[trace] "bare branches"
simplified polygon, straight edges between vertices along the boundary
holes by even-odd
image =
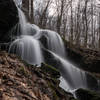
[[[87,48],[91,48],[96,49],[100,48],[100,2],[96,2],[95,0],[43,0],[39,1],[35,0],[31,0],[34,4],[31,3],[31,19],[33,19],[33,22],[42,28],[46,28],[51,29],[55,31],[56,31],[68,41],[71,43],[75,44],[78,46],[83,46]],[[23,1],[26,5],[23,5],[25,9],[23,10],[29,11],[28,5],[28,1],[30,0],[23,0]],[[27,4],[26,3],[27,1]],[[31,21],[32,23],[32,20]]]

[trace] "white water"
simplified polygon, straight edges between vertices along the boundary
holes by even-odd
[[[16,40],[12,43],[9,49],[9,52],[15,53],[20,56],[21,56],[22,59],[26,61],[30,64],[39,64],[40,66],[41,62],[44,62],[44,60],[42,56],[42,53],[40,43],[38,40],[33,37],[34,35],[38,33],[39,29],[36,25],[32,25],[28,23],[27,23],[24,13],[19,9],[18,8],[19,14],[19,19],[20,29],[20,33],[21,34],[17,33],[19,35]]]
[[[87,86],[86,75],[84,71],[82,71],[74,66],[69,62],[61,57],[50,51],[48,52],[51,52],[54,56],[55,57],[60,60],[61,63],[63,67],[64,68],[60,67],[59,68],[60,70],[63,77],[63,78],[60,79],[64,80],[62,79],[64,78],[67,83],[68,88],[72,90],[74,89],[81,88],[89,88]]]
[[[27,26],[26,22],[27,24],[27,22],[25,17],[22,11],[18,8],[18,13],[19,11],[18,15],[19,13],[19,18],[20,30],[22,34],[27,34],[27,29],[26,31]],[[19,33],[18,32],[18,34],[19,34]]]
[[[45,37],[46,41],[45,45],[46,43],[48,47],[46,48],[48,49],[55,53],[64,58],[66,58],[65,55],[66,55],[64,45],[62,40],[59,34],[53,31],[44,29],[45,30],[40,29],[38,32],[40,33],[37,34],[33,36],[37,39],[41,39],[39,38]]]
[[[58,68],[60,71],[62,75],[62,79],[61,77],[62,82],[61,82],[60,86],[67,90],[72,90],[80,88],[88,88],[87,81],[86,73],[85,72],[80,70],[77,68],[72,64],[68,61],[66,59],[65,54],[66,56],[64,45],[62,40],[60,36],[55,32],[49,30],[45,30],[39,29],[40,28],[35,25],[28,24],[23,13],[20,9],[19,11],[19,15],[20,21],[19,20],[20,26],[21,31],[20,29],[21,34],[11,45],[9,49],[9,52],[15,53],[22,57],[24,60],[31,64],[40,64],[41,62],[45,62],[43,56],[42,51],[42,47],[46,48],[53,57],[60,61],[61,65]],[[46,46],[41,44],[43,44],[40,40],[43,36],[47,39],[46,40],[45,44],[47,44],[47,47],[44,47]]]
[[[22,36],[14,41],[11,45],[10,47],[10,51],[13,53],[15,53],[20,56],[21,56],[22,59],[26,61],[30,64],[41,64],[42,61],[43,63],[43,59],[41,50],[39,41],[38,41],[31,36],[27,36],[26,35]]]
[[[41,30],[40,33],[43,37],[43,34],[47,39],[47,41],[48,49],[57,54],[60,56],[65,58],[65,54],[66,56],[64,45],[62,40],[60,36],[61,35],[57,35],[59,34],[53,31],[47,30]]]

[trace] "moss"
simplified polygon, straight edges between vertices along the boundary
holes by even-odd
[[[59,86],[60,82],[60,80],[58,80],[55,78],[51,78],[53,84],[56,84],[56,87]]]
[[[22,58],[18,56],[17,57],[24,65],[28,67],[30,66],[32,66],[25,61],[26,60],[22,60]]]
[[[28,73],[22,65],[17,71],[18,73],[24,76],[28,76]]]
[[[60,73],[59,70],[47,64],[43,63],[41,65],[41,70],[45,72],[46,73],[48,73],[51,77],[55,78],[59,78],[60,77]]]
[[[53,91],[54,100],[59,100],[59,98],[56,93],[57,92]]]
[[[52,84],[53,83],[48,81],[48,85],[51,90],[52,88],[53,98],[55,100],[59,100],[59,98],[56,92],[54,85]]]
[[[67,100],[65,99],[72,100],[78,100],[74,98],[70,93],[66,92],[61,88],[55,84],[52,83],[52,81],[47,81],[48,85],[49,88],[52,89],[53,96],[53,100],[61,100],[62,97],[62,100]],[[67,95],[66,96],[66,94],[67,94]]]

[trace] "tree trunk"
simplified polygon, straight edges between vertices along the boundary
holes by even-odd
[[[34,9],[33,4],[33,0],[31,0],[31,9],[30,18],[30,22],[33,23],[34,23],[34,11],[33,7]]]
[[[22,0],[22,10],[25,14],[27,19],[29,20],[29,0]]]

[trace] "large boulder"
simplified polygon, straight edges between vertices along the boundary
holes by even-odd
[[[11,34],[10,36],[9,32],[13,26],[14,27],[18,22],[18,13],[17,8],[14,2],[12,1],[14,0],[0,0],[0,43],[9,42],[10,40]]]

